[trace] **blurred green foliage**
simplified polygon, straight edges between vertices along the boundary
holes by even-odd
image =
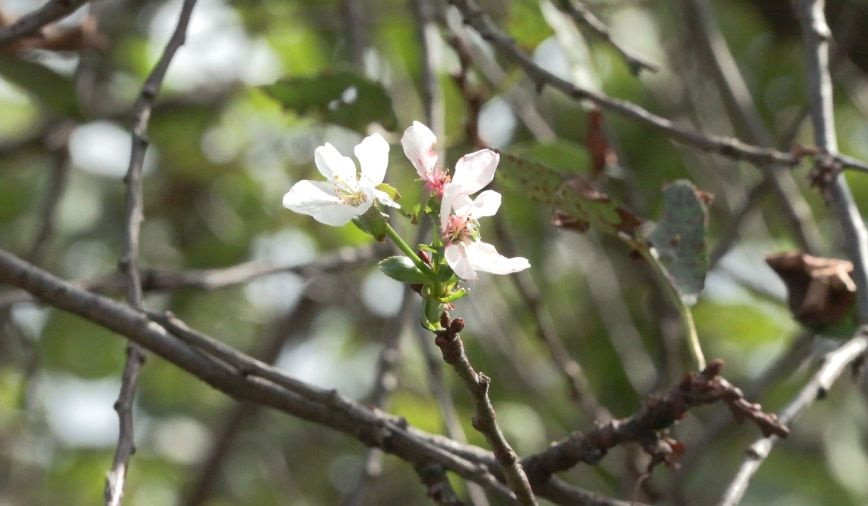
[[[314,147],[330,141],[346,154],[365,132],[381,131],[392,145],[387,181],[402,193],[402,203],[418,201],[422,190],[400,147],[400,132],[414,120],[423,120],[421,55],[411,7],[404,1],[363,2],[362,21],[350,19],[344,1],[199,1],[186,47],[180,49],[150,120],[150,156],[144,179],[146,221],[142,233],[143,266],[175,270],[225,267],[244,261],[305,262],[343,246],[368,244],[369,237],[352,226],[332,229],[281,208],[281,198],[293,182],[313,175]],[[110,44],[103,50],[31,51],[0,55],[0,247],[26,255],[37,234],[50,181],[60,164],[69,163],[68,181],[58,201],[52,234],[37,263],[67,279],[78,280],[114,273],[121,249],[124,201],[121,179],[129,157],[128,133],[130,104],[161,50],[179,8],[179,2],[142,2],[125,9],[106,5],[99,23]],[[117,336],[70,315],[28,302],[4,307],[0,333],[0,503],[18,505],[98,503],[114,449],[116,421],[112,407],[124,358],[124,342]],[[572,356],[580,362],[599,400],[618,417],[635,411],[646,394],[677,382],[690,363],[672,311],[646,266],[622,244],[592,230],[588,237],[551,226],[552,210],[509,176],[522,171],[503,159],[504,222],[541,289],[541,301]],[[373,262],[340,272],[303,277],[285,273],[214,291],[191,288],[148,295],[148,308],[169,308],[190,324],[250,353],[265,349],[276,333],[284,342],[278,364],[295,376],[363,399],[371,387],[376,359],[400,297],[399,285],[384,279]],[[517,43],[553,71],[591,73],[604,91],[701,130],[741,135],[689,39],[677,4],[644,1],[588,2],[622,42],[663,67],[660,73],[635,77],[610,47],[591,37],[585,39],[594,63],[591,69],[569,68],[536,1],[481,2]],[[464,341],[473,363],[492,378],[492,397],[504,430],[519,452],[531,452],[593,422],[574,401],[536,334],[536,323],[509,278],[484,277],[454,311],[468,320]],[[726,359],[726,377],[745,387],[791,342],[797,330],[780,299],[782,288],[764,264],[763,254],[796,246],[778,202],[768,197],[743,227],[734,251],[713,270],[693,314],[707,357]],[[367,449],[347,437],[285,416],[260,410],[246,421],[223,463],[207,505],[340,504],[352,491]],[[136,404],[138,452],[130,470],[125,505],[183,504],[234,401],[160,360],[151,357],[144,368]],[[756,476],[743,504],[856,505],[868,502],[866,460],[840,447],[843,439],[865,454],[868,414],[860,390],[846,378],[797,425],[791,439],[780,444]],[[645,125],[606,113],[604,130],[620,161],[596,181],[608,195],[647,221],[663,215],[663,185],[684,178],[716,196],[710,212],[708,244],[714,245],[760,174],[755,168],[678,146]],[[586,105],[536,86],[505,60],[506,77],[498,84],[473,71],[469,80],[482,97],[481,135],[495,147],[543,162],[563,176],[591,176]],[[800,39],[750,0],[713,1],[718,19],[766,123],[778,138],[785,134],[806,104]],[[397,387],[386,408],[421,429],[442,433],[442,414],[430,393],[425,361],[411,327],[405,334]],[[759,434],[752,426],[742,426],[720,435],[680,482],[691,504],[713,504],[740,462],[746,445]],[[835,71],[841,151],[868,159],[864,73],[843,57]],[[458,70],[458,59],[441,36],[435,39],[445,130],[440,140],[446,168],[471,147],[465,133],[466,101],[450,75]],[[387,455],[382,475],[370,485],[368,504],[425,504],[424,490],[410,467]],[[626,451],[616,450],[593,471],[583,464],[562,477],[581,486],[629,499],[636,477],[624,471]],[[522,86],[558,140],[540,143],[510,107],[496,107]],[[806,181],[807,166],[794,169],[831,253],[841,254],[835,219]],[[693,412],[673,433],[691,450],[709,419],[726,415],[724,406],[710,406]],[[812,367],[791,367],[795,374],[761,397],[767,409],[777,410],[793,395]],[[575,257],[582,252],[614,269],[620,287],[593,285]],[[459,380],[444,372],[469,441],[486,444],[470,425],[471,403]],[[657,374],[652,384],[634,385],[623,349],[647,355]],[[641,339],[624,341],[598,308],[622,305]],[[649,481],[651,489],[667,492],[675,471],[658,467]],[[862,174],[851,177],[858,202],[868,202],[868,184]],[[64,124],[71,128],[68,154],[51,139]],[[802,121],[794,142],[812,145],[810,127]],[[416,228],[398,215],[393,224],[409,239]],[[493,224],[483,224],[482,235],[501,248]],[[298,304],[293,325],[281,329],[278,320]],[[352,56],[361,43],[362,62]],[[831,418],[838,435],[824,425]]]

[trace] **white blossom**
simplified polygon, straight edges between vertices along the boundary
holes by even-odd
[[[354,153],[360,164],[360,173],[351,158],[344,156],[331,143],[326,143],[315,150],[315,165],[327,181],[300,180],[283,196],[283,205],[290,210],[311,216],[319,222],[333,226],[341,226],[367,211],[376,200],[388,206],[399,207],[385,192],[375,188],[384,181],[388,161],[389,145],[380,134],[374,134],[365,138],[354,149]]]

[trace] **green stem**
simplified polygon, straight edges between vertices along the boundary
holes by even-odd
[[[649,246],[625,234],[619,234],[619,238],[631,246],[634,250],[638,251],[652,269],[671,301],[678,311],[684,334],[693,359],[699,371],[706,369],[706,363],[690,308],[684,302],[677,290]]]
[[[423,262],[419,256],[395,230],[390,224],[386,223],[386,233],[401,251],[410,258],[414,265],[427,275],[433,280],[435,279],[434,273],[430,266]]]

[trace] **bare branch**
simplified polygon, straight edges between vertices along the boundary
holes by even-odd
[[[464,321],[459,318],[450,320],[446,313],[443,313],[440,324],[444,330],[437,332],[435,343],[441,350],[445,362],[451,365],[471,393],[476,408],[472,423],[475,429],[484,435],[495,456],[496,460],[506,477],[506,481],[517,496],[519,504],[526,506],[532,506],[537,504],[528,479],[516,454],[512,449],[498,426],[494,409],[488,394],[490,383],[490,378],[474,369],[465,353],[459,333],[464,327]]]
[[[89,1],[90,0],[50,0],[40,7],[7,26],[0,28],[0,47],[10,42],[22,37],[35,34],[41,30],[45,25],[67,16]]]
[[[651,397],[640,411],[625,419],[610,421],[584,434],[576,432],[545,450],[526,458],[523,462],[533,483],[557,472],[571,468],[579,462],[595,464],[601,460],[611,448],[626,442],[638,442],[650,454],[654,462],[674,463],[680,451],[678,443],[663,432],[682,418],[690,408],[720,401],[725,402],[737,420],[748,419],[755,424],[766,434],[786,435],[788,431],[774,416],[762,412],[760,406],[746,401],[740,391],[719,375],[722,365],[721,361],[712,361],[702,372],[687,374],[682,381],[663,395]]]
[[[126,185],[126,219],[124,252],[119,263],[120,270],[125,273],[127,282],[127,301],[134,310],[143,310],[143,296],[139,263],[139,244],[141,224],[143,220],[142,174],[146,149],[148,144],[146,134],[152,108],[169,66],[177,50],[184,44],[187,28],[196,0],[184,0],[176,27],[159,60],[145,82],[133,109],[131,152],[128,170],[124,180]],[[130,458],[135,451],[132,408],[140,370],[146,358],[138,345],[131,343],[127,349],[127,358],[122,377],[122,386],[115,406],[119,419],[119,433],[118,442],[111,469],[107,475],[104,495],[107,506],[120,506]]]
[[[854,337],[838,348],[825,356],[823,365],[797,395],[779,414],[779,420],[783,423],[791,423],[816,400],[823,398],[836,380],[854,361],[860,360],[868,348],[868,331],[863,327]],[[773,436],[757,440],[748,449],[746,458],[718,504],[718,506],[735,506],[740,502],[752,478],[772,449],[779,437]]]
[[[577,23],[585,27],[596,36],[604,41],[617,51],[627,63],[631,71],[634,75],[638,75],[644,70],[651,72],[657,72],[660,68],[656,65],[648,62],[634,54],[613,40],[607,26],[598,18],[593,13],[584,3],[582,0],[557,0],[558,7],[565,12]]]
[[[749,140],[759,145],[771,146],[775,143],[772,135],[766,126],[754,102],[749,89],[718,25],[714,20],[712,7],[707,0],[683,0],[683,4],[693,38],[704,55],[701,61],[709,67],[715,82],[728,106],[730,113],[739,124],[743,125]],[[765,179],[769,180],[779,203],[792,227],[795,237],[805,251],[819,253],[823,243],[809,206],[799,189],[792,175],[781,166],[761,166]],[[787,138],[784,143],[790,144],[793,139]]]
[[[415,466],[415,470],[427,488],[427,495],[437,504],[443,506],[465,506],[463,502],[457,496],[450,483],[443,467],[437,464],[425,464]]]
[[[747,144],[734,138],[707,135],[676,125],[670,120],[657,115],[631,102],[613,98],[597,92],[576,86],[566,80],[560,78],[534,63],[532,59],[518,49],[513,40],[497,28],[484,13],[471,4],[469,0],[448,0],[462,13],[465,23],[469,24],[483,37],[524,70],[526,74],[540,86],[547,85],[559,90],[572,98],[590,101],[602,108],[632,119],[639,121],[660,131],[675,141],[690,145],[705,151],[714,153],[738,160],[744,160],[759,165],[776,163],[786,165],[795,165],[799,159],[796,155],[769,148],[765,148]]]

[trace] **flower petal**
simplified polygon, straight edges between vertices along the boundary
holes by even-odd
[[[479,194],[473,201],[470,209],[469,210],[469,217],[473,219],[477,219],[481,217],[494,216],[497,212],[501,204],[502,197],[499,193],[493,190],[486,190]]]
[[[508,274],[524,270],[530,268],[530,263],[526,258],[520,257],[507,258],[499,254],[493,245],[479,241],[475,241],[464,244],[464,251],[472,269],[497,274]]]
[[[375,186],[383,182],[388,164],[389,145],[380,134],[376,133],[363,139],[354,149],[355,156],[359,160],[361,172],[361,176],[369,181]]]
[[[465,245],[460,243],[448,245],[445,249],[445,257],[448,264],[459,277],[466,280],[476,280],[478,277],[469,260],[465,250]]]
[[[343,155],[331,144],[327,142],[315,150],[315,164],[322,175],[329,181],[339,181],[345,184],[355,186],[358,179],[356,175],[356,167],[352,159]]]
[[[484,149],[463,156],[456,164],[455,172],[451,183],[463,187],[466,193],[471,194],[477,192],[487,185],[493,180],[495,171],[499,162],[499,154],[489,149]]]
[[[296,183],[283,198],[283,205],[292,211],[311,216],[320,223],[333,226],[340,226],[345,224],[353,218],[366,212],[372,204],[373,200],[370,195],[366,193],[366,198],[359,206],[352,206],[345,203],[337,196],[334,185],[326,182],[303,180]]]
[[[420,122],[414,121],[412,125],[405,130],[401,140],[404,152],[416,169],[421,178],[427,181],[431,179],[438,160],[438,156],[434,146],[437,140],[435,134],[426,126]]]
[[[468,216],[472,206],[473,202],[468,195],[460,186],[450,183],[445,186],[443,195],[441,199],[440,214],[441,231],[445,231],[447,225],[451,214],[455,214],[462,217]]]

